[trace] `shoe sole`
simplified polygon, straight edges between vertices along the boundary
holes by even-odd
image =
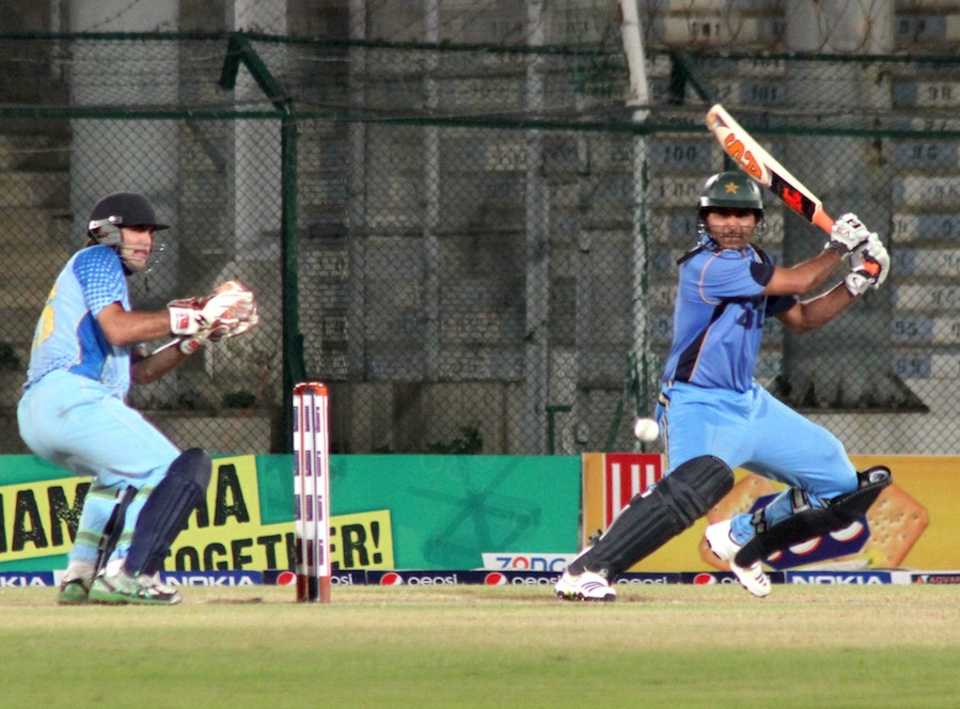
[[[178,598],[166,600],[157,600],[134,597],[124,594],[99,591],[91,591],[88,600],[91,603],[103,605],[138,605],[167,606],[176,605],[180,603],[182,599]]]
[[[730,569],[737,579],[738,583],[749,593],[756,598],[764,598],[770,594],[771,590],[768,586],[764,593],[758,593],[750,588],[748,585],[741,580],[740,575],[734,568],[735,564],[731,562]],[[742,567],[735,567],[744,573],[749,573],[746,569],[742,569]]]
[[[742,581],[739,574],[734,569],[735,564],[730,559],[726,559],[718,553],[716,551],[708,536],[705,536],[709,549],[718,560],[728,562],[730,566],[730,570],[734,575],[738,582],[748,593],[757,598],[764,598],[769,595],[771,589],[767,589],[765,593],[759,594],[755,592],[746,584]],[[746,570],[741,570],[745,573],[746,573]]]
[[[88,601],[92,604],[101,605],[126,605],[130,603],[128,599],[124,598],[100,597],[91,597]]]
[[[59,589],[57,597],[57,605],[85,605],[89,599],[89,591],[80,584],[75,582],[69,582],[66,586]]]
[[[180,603],[180,599],[171,601],[165,600],[132,599],[127,596],[103,596],[101,597],[90,597],[89,603],[101,605],[136,605],[159,606],[172,606]]]
[[[616,600],[616,596],[612,594],[605,596],[602,598],[589,598],[579,593],[568,593],[556,592],[557,598],[562,601],[573,602],[601,603],[606,602],[613,602]]]

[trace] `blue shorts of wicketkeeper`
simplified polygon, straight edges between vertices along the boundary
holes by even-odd
[[[832,433],[783,404],[756,382],[745,392],[701,387],[686,383],[675,383],[665,388],[656,412],[668,457],[668,472],[696,457],[710,455],[720,458],[732,469],[740,467],[806,492],[811,506],[823,507],[825,501],[858,488],[858,478],[842,444]],[[772,525],[793,514],[791,496],[788,490],[773,499],[765,509],[766,523]],[[755,534],[748,514],[739,514],[732,521],[732,535],[737,543],[744,544]]]

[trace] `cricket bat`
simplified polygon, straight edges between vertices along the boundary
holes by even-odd
[[[835,221],[824,211],[821,200],[787,170],[740,125],[720,104],[715,104],[706,114],[706,124],[726,153],[736,162],[737,166],[759,184],[769,189],[790,209],[829,234]]]
[[[771,155],[719,104],[715,104],[708,112],[705,119],[706,124],[724,150],[736,163],[738,167],[759,184],[769,189],[790,209],[827,233],[831,233],[835,220],[824,211],[821,201]],[[863,267],[869,274],[879,273],[879,265],[868,259]]]

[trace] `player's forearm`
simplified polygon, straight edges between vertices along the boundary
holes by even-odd
[[[835,250],[827,249],[814,257],[791,267],[784,267],[775,269],[774,273],[765,290],[768,295],[797,295],[806,293],[822,285],[840,262],[841,257]]]
[[[128,346],[136,343],[153,341],[168,336],[170,332],[170,317],[167,310],[155,311],[124,311],[118,306],[109,306],[97,317],[106,338],[112,344],[118,346]]]
[[[169,347],[138,361],[131,366],[131,379],[136,384],[145,384],[155,381],[187,359],[187,355],[183,354],[177,346]]]
[[[832,320],[845,310],[855,300],[842,282],[828,292],[814,299],[801,303],[801,318],[797,327],[791,328],[797,331],[802,332],[819,328]]]

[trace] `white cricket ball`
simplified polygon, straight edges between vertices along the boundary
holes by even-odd
[[[651,442],[657,439],[659,432],[659,428],[657,422],[651,418],[636,418],[634,425],[634,431],[636,438],[643,442]]]

